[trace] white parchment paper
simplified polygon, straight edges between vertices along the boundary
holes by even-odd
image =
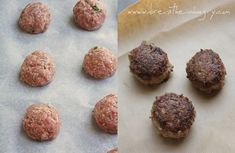
[[[110,149],[117,146],[116,141],[117,136],[104,133],[97,126],[91,116],[91,112],[96,102],[106,95],[112,93],[116,92],[116,76],[103,80],[95,80],[85,75],[81,68],[84,56],[90,48],[99,45],[109,48],[116,54],[117,48],[117,40],[116,9],[117,5],[116,1],[103,0],[107,7],[108,15],[106,20],[102,28],[96,31],[89,32],[76,27],[73,21],[72,14],[73,7],[76,3],[76,0],[68,0],[64,1],[60,0],[53,1],[47,0],[41,0],[51,8],[52,20],[48,30],[42,34],[34,35],[28,34],[20,30],[17,25],[18,19],[22,10],[28,3],[33,1],[27,0],[0,0],[0,95],[0,153],[105,153]],[[62,124],[60,132],[58,136],[55,140],[47,142],[36,142],[29,139],[22,130],[22,121],[26,108],[31,104],[40,102],[51,104],[56,107],[60,114]],[[34,50],[43,50],[47,52],[54,58],[56,66],[56,73],[54,81],[46,87],[38,88],[32,88],[19,81],[19,71],[24,58]]]
[[[167,22],[172,28],[162,31],[158,29],[145,29],[146,33],[125,33],[129,36],[122,35],[123,40],[119,40],[120,42],[125,41],[119,44],[121,49],[122,53],[119,57],[119,107],[119,149],[121,153],[222,153],[231,153],[235,152],[235,99],[234,95],[235,89],[235,67],[234,69],[235,61],[235,31],[234,27],[235,23],[235,1],[232,0],[228,2],[220,1],[220,5],[216,6],[205,1],[201,5],[208,9],[208,13],[212,13],[213,9],[220,10],[230,10],[230,15],[215,15],[211,21],[209,17],[200,22],[201,16],[195,17],[184,22],[174,27],[175,22]],[[196,119],[188,136],[184,139],[180,141],[165,139],[158,135],[155,130],[149,117],[151,108],[155,97],[163,94],[166,92],[174,92],[179,94],[183,94],[193,101],[196,111]],[[161,85],[154,87],[144,86],[135,79],[129,71],[129,63],[127,53],[131,48],[138,47],[134,44],[140,44],[142,40],[147,40],[155,43],[168,53],[169,60],[174,66],[174,70],[169,80]],[[187,61],[202,48],[210,48],[219,53],[224,63],[227,70],[226,82],[224,87],[218,94],[209,96],[202,93],[193,88],[189,80],[187,79],[185,70]],[[156,23],[155,27],[159,27],[159,24],[164,24],[164,18],[162,22]],[[147,33],[151,31],[153,37],[147,37]],[[184,6],[182,2],[179,6]],[[139,25],[137,21],[134,25]],[[141,34],[141,38],[136,36]]]

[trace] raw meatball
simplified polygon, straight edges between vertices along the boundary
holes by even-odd
[[[51,17],[50,11],[47,5],[44,4],[40,2],[35,2],[37,3],[31,3],[26,6],[22,12],[21,15],[19,19],[19,25],[21,29],[29,33],[31,33],[35,34],[45,32],[48,27],[50,23]]]
[[[95,48],[91,48],[87,54],[85,55],[83,63],[83,67],[86,73],[93,77],[97,79],[104,79],[111,76],[116,72],[117,66],[117,58],[107,49],[103,47],[93,47]]]
[[[26,83],[31,86],[44,86],[51,82],[53,80],[55,73],[55,66],[52,58],[46,52],[40,51],[36,51],[27,56],[23,63],[21,67],[20,75],[20,79]]]
[[[167,93],[162,96],[156,97],[156,99],[153,105],[151,113],[153,113],[152,114],[151,118],[154,125],[159,132],[163,137],[174,138],[181,138],[185,137],[188,133],[192,124],[193,124],[195,117],[196,112],[192,103],[188,98],[183,96],[184,95],[178,95],[174,93]]]
[[[118,149],[116,148],[114,149],[113,149],[107,152],[108,153],[118,153]]]
[[[79,0],[75,6],[74,5],[73,11],[75,23],[82,28],[88,30],[95,30],[101,27],[105,20],[106,16],[106,9],[101,1],[97,0]]]
[[[30,138],[34,140],[41,141],[51,140],[55,138],[58,135],[60,127],[60,121],[59,116],[55,108],[51,106],[44,104],[34,104],[30,106],[29,106],[26,112],[23,122],[23,128],[26,133]]]
[[[201,51],[197,52],[190,60],[187,64],[186,73],[187,71],[187,77],[192,83],[196,88],[206,93],[212,93],[212,92],[220,90],[224,86],[224,82],[226,73],[226,70],[223,63],[218,54],[213,51],[210,49],[204,49],[206,50],[201,49]]]
[[[158,47],[153,44],[148,44],[145,40],[140,46],[134,49],[129,53],[130,69],[130,70],[139,81],[144,84],[149,85],[159,84],[169,78],[170,74],[173,70],[173,66],[170,63],[168,59],[167,53],[165,53],[162,49]]]
[[[111,95],[108,95],[96,103],[95,107],[93,111],[93,115],[95,119],[96,122],[101,129],[108,133],[115,134],[117,133],[118,115],[117,100],[117,96],[113,94],[109,94]]]

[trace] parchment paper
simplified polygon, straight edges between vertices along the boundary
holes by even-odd
[[[145,28],[145,26],[141,26],[142,22],[137,22],[143,18],[149,18],[146,16],[136,15],[137,19],[131,19],[128,21],[136,20],[136,22],[130,24],[126,23],[127,32],[123,29],[118,29],[125,31],[127,36],[123,33],[119,39],[120,52],[119,61],[119,141],[118,139],[120,153],[222,153],[231,153],[235,152],[235,103],[234,99],[235,85],[235,67],[234,69],[235,61],[234,59],[235,55],[235,31],[234,27],[235,23],[235,1],[220,1],[220,5],[215,6],[212,1],[200,0],[202,6],[212,11],[213,9],[230,10],[230,15],[216,15],[211,21],[208,17],[205,21],[200,21],[201,16],[195,17],[184,22],[175,24],[175,20],[169,21],[167,17],[168,30],[158,29],[159,24],[164,24],[164,17],[159,23],[154,23],[156,28]],[[158,135],[154,128],[150,119],[149,119],[151,107],[156,96],[164,94],[166,92],[174,92],[179,94],[183,94],[193,101],[196,111],[196,119],[192,127],[188,136],[184,139],[180,141],[165,139]],[[144,86],[135,79],[129,71],[129,63],[127,54],[130,50],[140,44],[142,40],[147,40],[155,43],[168,53],[169,60],[174,66],[174,70],[169,80],[161,85],[154,87]],[[209,96],[202,93],[193,88],[189,80],[187,79],[185,70],[187,61],[202,48],[211,48],[219,54],[225,65],[227,72],[226,80],[224,88],[217,94]],[[132,31],[127,31],[132,27],[138,29],[136,33]],[[132,17],[121,13],[121,16],[130,18]],[[179,5],[185,7],[182,0]],[[184,20],[184,16],[180,16],[181,20]],[[151,30],[152,34],[148,35]],[[132,9],[131,6],[128,10]],[[160,18],[159,16],[154,18]]]
[[[12,0],[8,1],[4,0],[0,0],[0,59],[0,149],[0,153],[105,153],[110,149],[117,147],[116,142],[117,136],[113,135],[107,134],[100,130],[92,118],[91,113],[96,102],[108,94],[112,93],[116,93],[116,75],[106,80],[94,80],[89,77],[81,70],[83,58],[89,49],[97,45],[105,46],[110,49],[116,54],[117,49],[116,14],[117,3],[113,1],[103,0],[107,7],[108,15],[106,20],[102,28],[96,31],[89,32],[81,29],[74,25],[72,14],[72,10],[77,0],[56,1],[44,0],[43,2],[49,5],[52,16],[52,20],[48,30],[42,34],[34,35],[28,34],[20,30],[17,25],[18,19],[23,8],[31,1],[29,0]],[[22,120],[24,116],[26,108],[31,104],[40,102],[52,104],[59,111],[62,124],[60,132],[58,136],[55,140],[47,142],[36,142],[29,139],[22,130]],[[56,73],[54,81],[46,87],[38,88],[32,88],[19,81],[19,73],[20,67],[25,57],[33,51],[37,49],[47,51],[54,58],[56,66]]]
[[[205,12],[209,12],[214,9],[228,2],[233,1],[231,0],[173,0],[139,0],[139,2],[133,4],[118,15],[119,25],[118,23],[119,30],[118,34],[119,42],[119,56],[126,52],[125,50],[130,50],[133,46],[137,46],[139,42],[143,40],[144,38],[148,40],[156,35],[161,32],[166,32],[180,25],[201,15]],[[171,10],[173,13],[175,9],[179,11],[182,10],[186,14],[180,15],[176,13],[169,14],[164,14],[162,13],[168,11]],[[159,13],[153,13],[153,11],[160,11],[162,12],[160,16]],[[207,18],[210,18],[211,13],[207,13]],[[145,10],[146,14],[138,14],[138,12],[144,12]],[[194,13],[186,13],[192,11],[190,12],[194,11]]]

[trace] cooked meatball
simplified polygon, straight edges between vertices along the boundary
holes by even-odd
[[[218,54],[213,51],[210,49],[204,49],[206,50],[201,49],[201,51],[197,52],[189,61],[187,64],[186,73],[187,71],[187,77],[192,83],[196,88],[206,93],[212,93],[212,92],[220,90],[224,85],[225,76],[226,74],[226,70],[223,63]]]
[[[44,104],[34,104],[30,106],[29,106],[26,112],[25,116],[23,120],[23,128],[27,135],[32,139],[38,141],[42,141],[51,140],[55,138],[58,135],[60,127],[60,121],[58,113],[54,107]]]
[[[83,63],[83,68],[85,72],[94,78],[99,79],[103,79],[107,78],[111,76],[116,72],[117,66],[117,59],[115,55],[110,51],[107,49],[103,47],[93,47],[95,48],[91,48],[87,54],[85,55]]]
[[[55,67],[53,59],[52,59],[48,53],[41,51],[35,51],[26,57],[21,67],[20,75],[20,79],[24,82],[31,86],[44,86],[51,82],[53,80],[55,73]]]
[[[97,0],[79,0],[75,6],[74,5],[73,11],[75,23],[82,28],[89,31],[98,29],[99,28],[102,26],[105,20],[106,16],[106,9],[101,1]]]
[[[50,11],[47,5],[44,4],[40,2],[35,2],[37,3],[31,3],[26,6],[22,12],[19,19],[19,22],[18,22],[21,29],[29,33],[35,34],[44,32],[45,31],[46,31],[50,23],[51,17]]]
[[[153,104],[151,112],[151,118],[154,125],[159,132],[163,137],[174,138],[181,138],[185,137],[188,133],[192,124],[193,124],[195,117],[196,112],[192,103],[188,98],[183,96],[184,95],[178,95],[174,93],[167,93],[163,95],[158,97],[157,97]]]
[[[113,94],[111,94],[104,97],[104,98],[97,102],[95,106],[93,111],[93,115],[98,126],[104,131],[108,133],[115,134],[117,133],[118,115],[117,100],[117,96]]]
[[[170,63],[168,59],[167,53],[165,53],[162,49],[158,47],[153,44],[148,44],[145,40],[140,46],[134,49],[129,53],[130,69],[130,70],[138,80],[144,84],[151,85],[155,84],[159,84],[169,78],[170,74],[173,70],[173,66]]]

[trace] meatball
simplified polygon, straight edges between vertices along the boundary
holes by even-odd
[[[97,102],[95,106],[93,111],[93,115],[98,126],[104,131],[111,134],[115,134],[117,133],[118,115],[117,100],[117,96],[113,94],[111,94],[104,97],[104,98]]]
[[[224,65],[218,54],[213,51],[214,50],[208,49],[204,49],[206,50],[201,49],[201,51],[197,52],[189,61],[187,64],[186,73],[187,71],[187,77],[192,83],[196,88],[206,93],[212,93],[219,90],[224,86],[224,82],[226,73],[226,70]]]
[[[116,72],[117,66],[117,59],[115,55],[113,55],[113,53],[107,49],[103,47],[93,47],[95,48],[91,48],[87,54],[85,55],[83,63],[83,68],[85,72],[94,78],[99,79],[103,79],[107,78],[111,76]]]
[[[114,149],[113,149],[107,152],[108,153],[118,153],[118,149],[116,148]]]
[[[48,6],[40,2],[35,2],[37,3],[31,3],[27,5],[24,9],[21,14],[18,22],[21,29],[29,33],[35,34],[44,32],[45,31],[46,31],[50,23],[51,19],[51,15]]]
[[[106,16],[106,9],[101,1],[97,0],[79,0],[75,6],[74,5],[73,11],[75,23],[82,28],[89,31],[98,29],[99,28],[102,26],[105,20]]]
[[[140,46],[132,50],[128,55],[130,63],[130,67],[129,65],[130,70],[139,81],[144,84],[149,85],[159,84],[169,78],[170,74],[173,70],[173,66],[170,63],[168,59],[167,53],[165,53],[162,49],[158,47],[153,44],[148,44],[145,40]]]
[[[21,67],[20,74],[20,79],[24,82],[31,86],[44,86],[51,82],[53,80],[55,73],[55,67],[53,59],[50,56],[50,55],[45,52],[41,51],[34,51],[34,52],[27,56],[24,61]]]
[[[58,135],[60,127],[60,121],[58,113],[54,107],[44,104],[34,104],[30,106],[29,106],[26,112],[25,116],[23,120],[23,128],[27,135],[32,139],[38,141],[43,141],[50,140],[54,139]]]
[[[195,117],[196,112],[192,103],[188,98],[183,96],[184,95],[178,95],[174,93],[167,93],[163,95],[158,97],[157,97],[153,104],[151,112],[151,118],[154,125],[159,132],[163,137],[174,138],[181,138],[185,137],[188,133],[192,124],[193,124]]]

